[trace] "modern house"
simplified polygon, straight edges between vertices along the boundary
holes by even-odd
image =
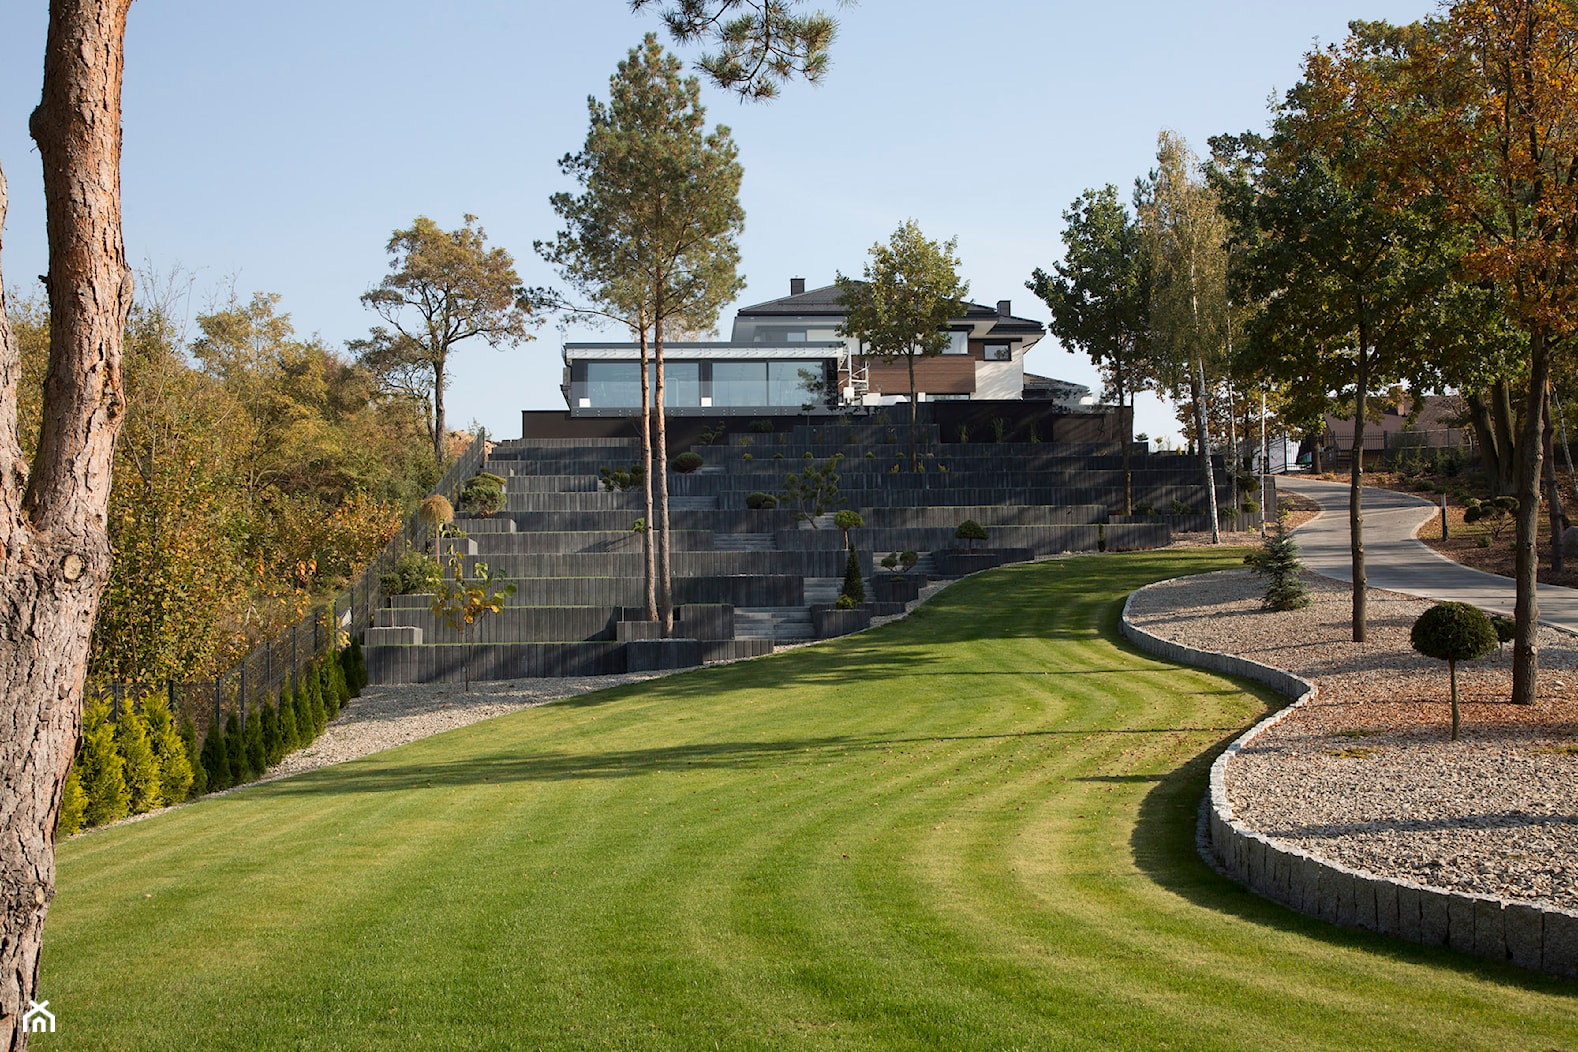
[[[793,278],[789,295],[739,310],[728,342],[669,342],[665,344],[665,405],[671,415],[732,415],[783,412],[842,413],[909,400],[907,363],[899,359],[886,363],[864,353],[860,342],[837,334],[846,313],[836,284],[807,291],[804,278]],[[950,344],[942,354],[915,361],[917,401],[1051,399],[1071,409],[1090,402],[1087,387],[1042,379],[1027,392],[1024,356],[1046,333],[1039,321],[1013,316],[1009,300],[990,307],[974,303],[949,324]],[[565,368],[563,391],[572,416],[624,416],[640,406],[639,349],[635,343],[567,343],[563,349]]]

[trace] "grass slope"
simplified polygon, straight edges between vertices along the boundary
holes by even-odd
[[[1238,553],[1109,556],[1010,568],[961,582],[903,623],[810,649],[582,697],[73,840],[61,850],[59,894],[49,921],[43,983],[61,1027],[35,1047],[258,1049],[1537,1049],[1578,1047],[1573,985],[1309,921],[1260,900],[1212,873],[1193,852],[1194,816],[1210,757],[1273,700],[1214,676],[1152,661],[1114,641],[1121,596],[1147,580],[1231,565]]]

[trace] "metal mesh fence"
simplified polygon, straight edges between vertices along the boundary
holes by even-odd
[[[90,698],[108,698],[117,716],[121,707],[157,692],[164,693],[178,719],[183,715],[193,721],[200,740],[210,726],[234,711],[243,724],[268,700],[277,698],[288,685],[293,691],[301,675],[315,658],[338,647],[342,634],[356,633],[368,625],[384,598],[379,583],[382,575],[391,571],[400,555],[416,546],[425,529],[413,513],[384,548],[342,592],[314,609],[279,635],[253,648],[235,666],[213,679],[172,681],[162,684],[111,682],[89,683],[86,691]],[[480,469],[486,456],[486,436],[479,436],[450,466],[432,491],[449,497],[456,505],[463,483]]]

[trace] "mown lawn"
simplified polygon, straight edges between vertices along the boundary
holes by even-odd
[[[1121,597],[1144,581],[1235,564],[1241,552],[1108,556],[1003,569],[956,585],[904,623],[813,648],[597,694],[473,726],[369,758],[74,839],[61,850],[59,894],[49,921],[42,988],[59,1018],[59,1034],[34,1039],[44,1049],[1399,1049],[1578,1049],[1575,985],[1301,919],[1216,876],[1193,852],[1194,817],[1210,758],[1276,699],[1210,675],[1153,661],[1114,641]]]

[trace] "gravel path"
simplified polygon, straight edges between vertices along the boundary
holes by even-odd
[[[1229,764],[1226,777],[1229,800],[1241,821],[1273,837],[1353,868],[1439,887],[1578,908],[1578,638],[1549,629],[1540,630],[1540,701],[1528,707],[1509,705],[1511,648],[1458,668],[1463,738],[1451,743],[1447,667],[1411,651],[1407,632],[1429,602],[1391,593],[1370,592],[1368,642],[1356,645],[1351,639],[1349,585],[1309,575],[1312,606],[1285,614],[1260,610],[1264,583],[1247,571],[1236,570],[1172,582],[1141,591],[1130,608],[1134,622],[1154,634],[1194,647],[1236,653],[1311,679],[1319,687],[1316,700],[1271,728]]]

